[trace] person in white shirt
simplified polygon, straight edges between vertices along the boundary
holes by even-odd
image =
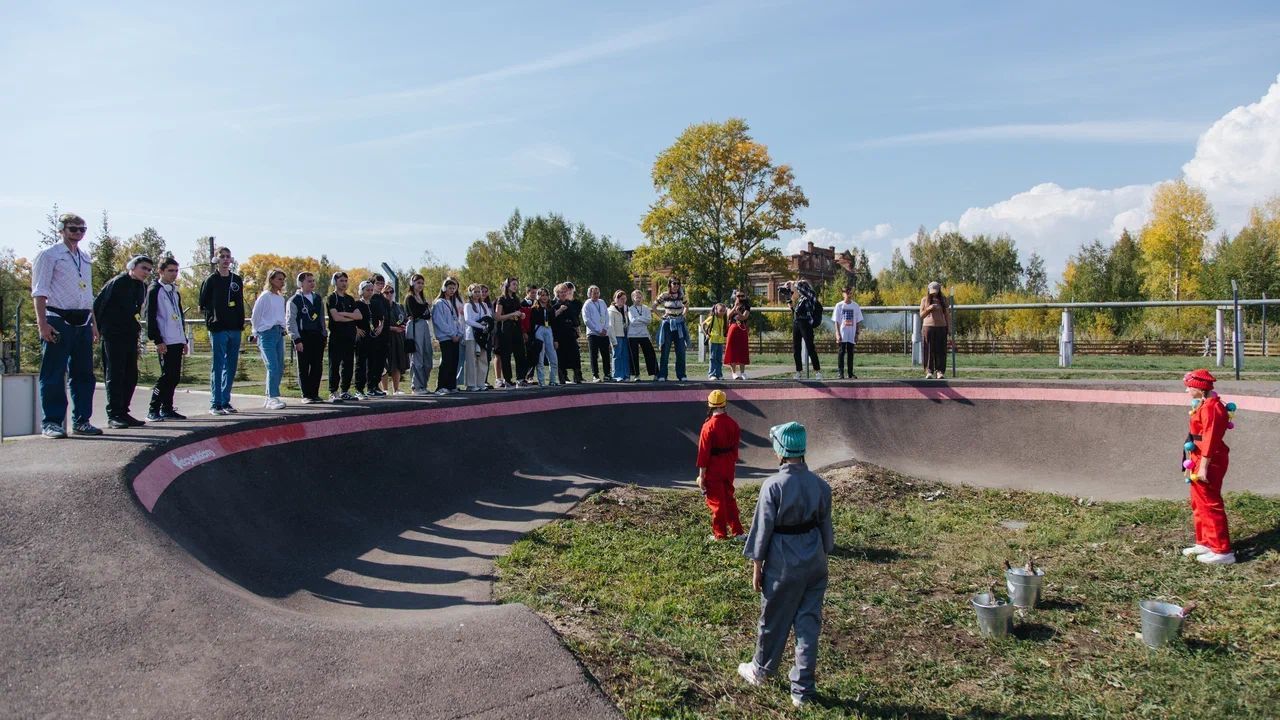
[[[601,292],[598,286],[591,285],[588,289],[588,301],[583,304],[582,317],[588,333],[588,346],[593,382],[601,382],[603,378],[610,380],[610,362],[611,346],[608,329],[608,304],[600,298]],[[603,368],[603,375],[599,372],[601,364]]]
[[[625,382],[629,380],[630,363],[629,358],[629,346],[627,338],[628,320],[626,303],[628,294],[620,289],[614,292],[613,302],[608,308],[608,331],[613,350],[613,380],[620,382]]]
[[[632,305],[627,309],[628,323],[627,332],[631,379],[637,383],[640,379],[640,371],[639,360],[642,352],[644,357],[646,370],[652,379],[656,374],[656,356],[649,330],[652,319],[652,311],[644,301],[644,293],[637,289],[631,293]]]
[[[40,372],[38,384],[42,417],[42,436],[50,438],[66,438],[67,386],[71,389],[72,431],[78,435],[101,435],[102,431],[90,423],[96,381],[93,364],[93,345],[100,338],[93,314],[92,258],[78,246],[87,229],[85,219],[73,214],[64,214],[59,218],[58,229],[63,241],[40,252],[33,263],[31,277],[35,313],[42,349]]]
[[[837,365],[839,379],[856,379],[854,372],[854,353],[858,334],[863,324],[863,314],[859,305],[853,298],[853,288],[846,285],[843,289],[843,300],[835,305],[832,316],[838,348]]]
[[[161,373],[152,391],[147,421],[154,422],[186,419],[173,408],[175,389],[180,379],[183,357],[187,350],[187,339],[184,322],[185,312],[176,282],[179,271],[179,263],[171,257],[161,260],[158,268],[159,278],[151,286],[148,292],[146,306],[148,339],[154,343],[161,364]]]
[[[284,338],[286,334],[286,301],[283,294],[286,277],[283,270],[274,269],[269,272],[267,279],[268,288],[257,297],[251,315],[252,330],[258,338],[258,346],[266,368],[266,400],[263,406],[268,409],[282,409],[287,405],[279,397],[284,365]]]
[[[482,286],[478,284],[473,284],[468,287],[468,299],[463,309],[463,319],[466,327],[465,332],[463,357],[464,367],[464,384],[467,390],[473,392],[484,390],[491,354],[489,340],[493,326],[492,319],[493,314],[488,305],[483,301]]]

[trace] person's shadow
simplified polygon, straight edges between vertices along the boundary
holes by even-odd
[[[1248,562],[1258,558],[1269,551],[1280,551],[1280,523],[1274,527],[1237,540],[1233,542],[1237,562]]]

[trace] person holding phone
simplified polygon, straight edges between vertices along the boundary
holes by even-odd
[[[921,301],[919,314],[923,318],[922,325],[924,332],[925,378],[944,379],[946,369],[946,357],[949,323],[948,306],[939,281],[929,283],[927,295]]]

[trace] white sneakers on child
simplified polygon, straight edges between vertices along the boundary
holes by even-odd
[[[1211,552],[1211,549],[1202,545],[1196,544],[1192,546],[1185,548],[1181,551],[1182,555],[1188,557],[1194,557]]]
[[[755,686],[761,686],[766,680],[764,673],[755,666],[753,661],[738,664],[738,674],[749,684]]]
[[[1221,554],[1210,551],[1196,556],[1196,560],[1202,563],[1209,564],[1219,564],[1226,565],[1235,563],[1236,559],[1233,552],[1223,553]]]

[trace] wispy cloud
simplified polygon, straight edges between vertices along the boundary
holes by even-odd
[[[505,124],[516,122],[514,117],[495,117],[466,122],[428,127],[388,136],[363,140],[345,144],[340,147],[356,149],[369,149],[402,146],[425,140],[462,132],[468,130]]]
[[[1209,125],[1203,122],[1148,120],[1125,121],[1087,121],[1068,123],[1005,124],[946,129],[896,135],[859,141],[850,145],[848,149],[859,149],[924,145],[939,145],[972,142],[1014,142],[1032,140],[1037,141],[1103,143],[1133,143],[1156,144],[1194,142]]]
[[[512,166],[529,174],[538,175],[566,171],[575,169],[574,156],[571,151],[564,147],[553,143],[540,143],[520,149],[512,156],[511,161]]]

